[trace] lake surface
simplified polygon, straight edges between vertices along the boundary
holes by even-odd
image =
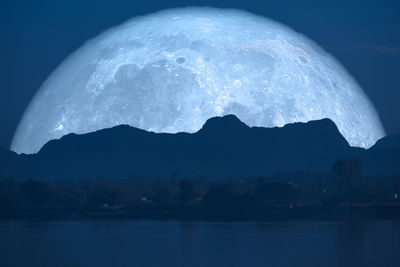
[[[184,267],[241,266],[314,266],[318,267],[327,266],[353,267],[358,266],[400,266],[400,222],[386,221],[364,222],[304,222],[282,223],[219,223],[197,222],[152,222],[146,221],[126,222],[0,222],[0,266],[97,266],[158,266]]]

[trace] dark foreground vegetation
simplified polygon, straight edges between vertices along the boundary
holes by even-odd
[[[271,177],[230,177],[216,181],[205,177],[183,178],[176,173],[168,177],[149,178],[136,176],[123,180],[102,179],[76,182],[42,182],[35,180],[18,181],[11,178],[0,178],[0,219],[7,219],[170,219],[193,220],[271,220],[294,219],[345,219],[349,218],[366,219],[400,219],[400,175],[372,177],[363,175],[362,170],[363,160],[356,158],[339,159],[332,168],[333,172],[324,174],[310,173],[281,173]]]

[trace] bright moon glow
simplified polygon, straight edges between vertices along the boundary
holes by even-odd
[[[104,33],[87,43],[58,67],[41,88],[26,111],[13,140],[12,151],[28,153],[37,152],[46,142],[72,132],[82,134],[122,124],[126,124],[150,131],[161,132],[194,132],[200,129],[208,118],[219,115],[234,114],[248,125],[270,127],[325,118],[332,119],[348,142],[353,146],[370,147],[384,134],[378,115],[360,87],[338,62],[309,39],[279,23],[241,11],[206,8],[184,8],[165,11],[137,18]]]

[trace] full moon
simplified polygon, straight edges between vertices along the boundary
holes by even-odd
[[[36,153],[48,141],[70,133],[82,134],[122,124],[126,124],[150,131],[172,133],[198,131],[209,117],[233,114],[249,126],[280,127],[288,123],[299,122],[328,118],[334,121],[341,133],[352,146],[368,148],[385,134],[379,118],[372,104],[357,83],[334,58],[306,37],[277,22],[242,11],[210,8],[184,8],[168,10],[136,18],[103,33],[88,42],[63,62],[50,76],[37,93],[25,112],[14,137],[11,149],[19,153]]]

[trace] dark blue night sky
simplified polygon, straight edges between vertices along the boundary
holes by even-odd
[[[357,0],[339,1],[335,0],[321,1],[312,0],[300,1],[291,1],[287,0],[275,1],[169,1],[152,0],[142,1],[115,0],[79,1],[75,0],[63,1],[47,0],[25,1],[4,1],[0,2],[0,75],[1,79],[0,102],[0,146],[8,148],[24,109],[29,103],[33,95],[47,77],[65,58],[89,39],[110,27],[115,26],[133,17],[168,8],[190,6],[208,6],[241,9],[279,21],[304,34],[316,42],[336,57],[358,81],[376,107],[387,133],[400,132],[400,90],[398,78],[400,69],[400,2],[385,0],[375,1]]]

